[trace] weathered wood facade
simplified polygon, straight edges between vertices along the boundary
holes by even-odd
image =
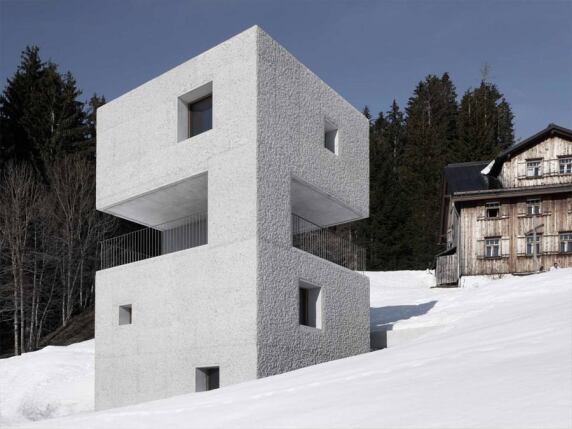
[[[504,152],[493,162],[457,164],[446,167],[443,194],[442,225],[442,241],[447,250],[436,258],[436,276],[438,285],[452,284],[464,275],[515,273],[527,273],[550,268],[556,264],[560,267],[572,267],[572,170],[572,138],[572,131],[551,124],[547,129]]]

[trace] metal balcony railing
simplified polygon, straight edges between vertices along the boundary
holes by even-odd
[[[146,228],[102,241],[100,245],[100,269],[105,269],[134,262],[190,248],[207,244],[208,231],[207,226],[208,217],[207,213],[199,213],[152,227]]]
[[[366,256],[365,249],[339,236],[330,230],[312,223],[292,213],[292,230],[293,246],[299,249],[349,269],[357,271],[365,271],[366,267]]]

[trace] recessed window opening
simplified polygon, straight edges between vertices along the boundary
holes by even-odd
[[[498,202],[489,202],[491,203],[486,203],[486,217],[489,218],[496,218],[500,217],[500,203]]]
[[[324,144],[325,148],[335,154],[338,154],[338,128],[331,121],[325,120],[324,140]]]
[[[496,258],[500,256],[500,238],[494,237],[490,237],[492,238],[486,238],[485,241],[485,257],[490,258]]]
[[[213,83],[209,82],[186,93],[178,97],[177,124],[177,141],[182,141],[198,135],[207,131],[213,128]]]
[[[118,324],[123,325],[132,324],[132,306],[133,305],[129,304],[127,305],[123,305],[119,306]]]
[[[200,392],[212,390],[219,388],[220,380],[220,372],[219,367],[207,367],[203,368],[196,368],[196,392]]]
[[[188,105],[189,131],[189,137],[192,137],[212,129],[212,94],[204,98]]]
[[[299,281],[299,324],[302,325],[320,329],[322,328],[322,319],[321,296],[321,288],[302,281]]]
[[[527,202],[527,214],[531,216],[537,215],[541,214],[542,210],[541,205],[541,199],[528,199]]]

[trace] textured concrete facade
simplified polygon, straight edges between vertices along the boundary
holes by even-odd
[[[341,223],[369,216],[368,127],[364,117],[259,28],[255,26],[98,109],[97,180],[97,209],[149,226],[178,219],[182,215],[208,210],[208,244],[100,271],[96,278],[96,407],[101,409],[195,391],[195,368],[218,366],[222,386],[368,351],[369,347],[369,285],[367,277],[292,247],[291,215],[294,205],[310,204],[294,190],[293,183],[318,197],[307,212],[316,215],[312,222]],[[213,129],[188,139],[181,139],[181,103],[203,88],[213,91]],[[299,325],[298,289],[300,279],[322,288],[322,328],[318,329]],[[324,148],[325,121],[338,127],[338,154]],[[118,325],[118,307],[132,304],[132,325]]]
[[[258,376],[266,376],[325,361],[369,351],[369,282],[366,277],[292,247],[290,207],[292,177],[307,184],[352,209],[356,218],[368,217],[369,210],[368,127],[364,117],[264,32],[258,32],[258,152],[257,156],[258,204],[258,342]],[[323,328],[319,330],[299,325],[297,303],[299,278],[322,288]],[[324,129],[326,120],[333,122],[339,129],[338,155],[324,149]]]

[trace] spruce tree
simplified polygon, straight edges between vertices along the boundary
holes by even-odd
[[[94,94],[87,103],[88,109],[86,114],[87,136],[85,147],[86,151],[91,155],[89,156],[95,158],[96,140],[96,113],[98,108],[102,106],[106,103],[105,97]]]
[[[417,85],[413,95],[409,100],[406,110],[407,116],[405,123],[405,146],[400,171],[403,194],[402,204],[406,205],[408,212],[407,218],[403,220],[403,234],[412,252],[402,260],[402,267],[420,269],[430,267],[438,248],[437,244],[440,208],[440,196],[443,167],[448,163],[457,161],[460,155],[458,146],[457,123],[458,109],[455,88],[447,73],[440,77],[430,75]]]
[[[369,270],[385,270],[398,269],[403,255],[408,253],[402,235],[401,222],[408,207],[400,203],[401,193],[399,178],[399,167],[403,150],[404,118],[395,100],[386,114],[380,113],[377,118],[370,126],[370,214],[369,218],[359,223],[360,227],[356,228],[359,243],[367,248],[367,266]]]
[[[503,98],[498,107],[498,117],[497,140],[499,147],[501,151],[506,149],[515,143],[514,130],[513,122],[514,116],[511,109],[510,104]]]
[[[461,160],[466,161],[489,160],[497,156],[499,152],[514,143],[513,116],[510,106],[498,89],[496,85],[483,79],[478,88],[467,90],[461,101],[459,115],[459,128],[461,155]]]
[[[41,61],[38,47],[33,46],[26,48],[22,54],[21,62],[14,76],[9,79],[0,99],[0,127],[2,134],[0,163],[4,163],[11,159],[28,162],[33,166],[36,171],[46,177],[46,165],[66,153],[73,152],[81,149],[86,138],[85,114],[83,110],[83,103],[77,99],[81,94],[71,73],[60,74],[55,63]]]
[[[7,84],[0,98],[0,166],[4,165],[11,159],[18,161],[29,161],[35,168],[39,159],[39,154],[26,127],[25,119],[27,112],[34,101],[34,94],[40,92],[39,84],[42,78],[45,65],[40,59],[38,46],[26,47],[21,56],[21,62],[12,78],[8,79]]]

